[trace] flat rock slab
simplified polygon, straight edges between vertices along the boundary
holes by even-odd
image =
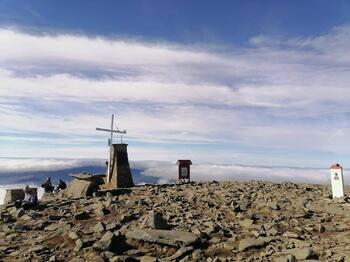
[[[268,244],[271,240],[271,238],[265,237],[259,237],[261,238],[253,239],[244,239],[239,242],[239,250],[240,252],[245,250],[249,248],[258,248],[263,247]]]
[[[85,180],[87,179],[88,180],[93,178],[93,175],[89,173],[84,173],[82,174],[70,174],[70,176],[71,176],[78,179]]]
[[[179,247],[184,246],[189,246],[195,244],[199,240],[199,236],[189,232],[179,231],[157,230],[138,229],[127,232],[126,236],[128,239],[141,240],[147,242],[162,244]]]
[[[310,258],[313,254],[313,253],[312,249],[308,248],[295,248],[291,249],[284,251],[284,253],[289,254],[290,254],[296,257],[297,260],[304,260]]]

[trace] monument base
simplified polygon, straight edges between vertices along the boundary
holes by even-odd
[[[128,159],[127,144],[113,144],[111,148],[111,160],[112,160],[110,164],[111,168],[110,175],[110,181],[106,181],[106,186],[109,188],[124,188],[133,187],[134,185],[131,171]]]

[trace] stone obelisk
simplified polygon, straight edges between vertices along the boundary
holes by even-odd
[[[128,159],[127,144],[122,143],[122,135],[126,134],[126,130],[121,131],[118,128],[114,129],[114,114],[112,114],[111,123],[111,129],[101,128],[96,128],[97,132],[98,131],[110,132],[110,138],[108,143],[110,150],[110,156],[109,158],[105,181],[104,188],[120,188],[133,187],[134,185]],[[113,134],[116,133],[121,134],[121,143],[113,143]]]
[[[109,184],[108,187],[117,188],[126,188],[134,186],[132,175],[130,168],[127,149],[127,144],[122,143],[120,144],[112,144],[110,152],[111,156],[110,171],[110,181],[105,181]]]

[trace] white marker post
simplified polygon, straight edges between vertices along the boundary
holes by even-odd
[[[343,175],[343,171],[342,167],[338,164],[333,164],[330,169],[331,173],[331,181],[332,193],[333,199],[336,198],[344,197],[344,186]]]

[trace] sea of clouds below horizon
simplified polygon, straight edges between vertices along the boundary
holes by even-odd
[[[54,183],[57,183],[58,179],[62,178],[68,182],[70,178],[69,173],[87,172],[96,173],[103,173],[105,169],[104,159],[45,159],[23,158],[0,158],[0,204],[2,203],[5,193],[5,189],[18,187],[22,187],[27,184],[33,186],[38,186],[46,177],[51,176]],[[209,181],[213,180],[220,181],[228,180],[239,181],[262,180],[276,182],[287,182],[325,184],[331,182],[328,168],[279,167],[273,166],[246,166],[234,164],[226,165],[219,165],[207,163],[194,163],[191,168],[191,179],[194,181]],[[177,180],[177,167],[175,162],[167,161],[150,161],[131,161],[130,164],[136,184],[154,183],[158,184],[171,183]],[[344,176],[345,184],[347,184],[346,170]]]

